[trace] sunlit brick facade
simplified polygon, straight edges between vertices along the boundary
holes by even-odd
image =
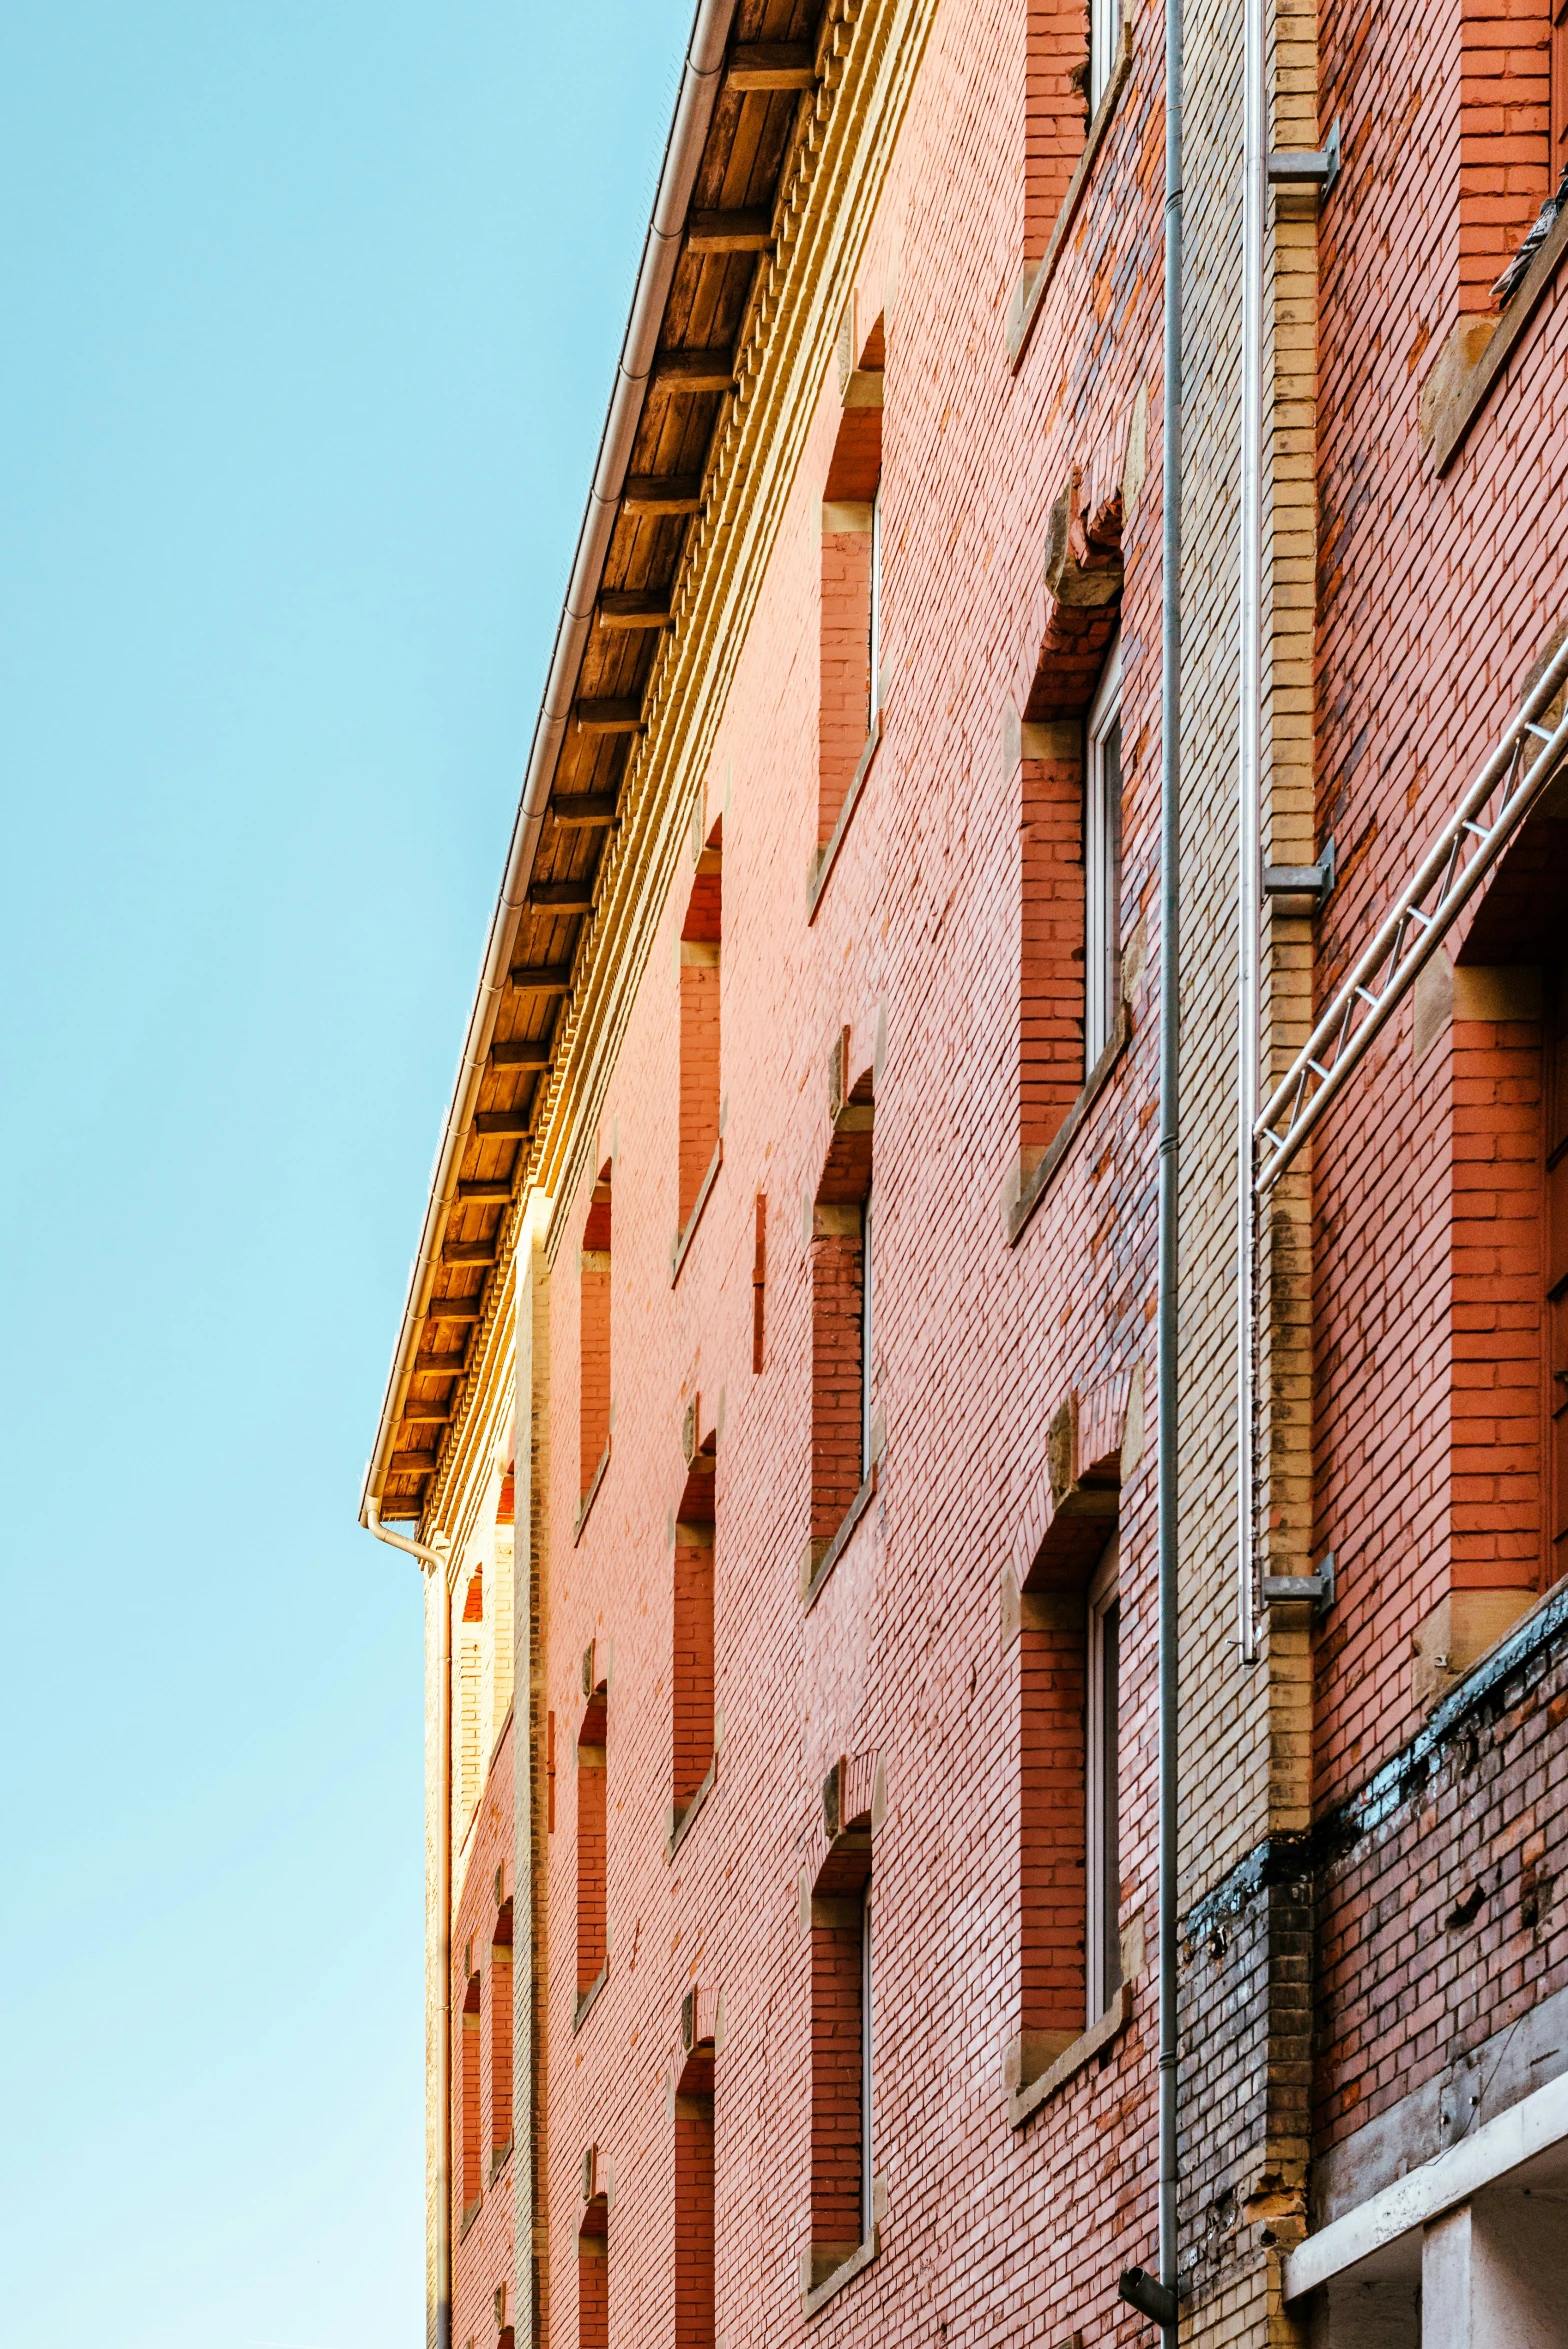
[[[593,614],[558,726],[368,1488],[429,1560],[431,2344],[1077,2343],[1153,2338],[1118,2278],[1155,2263],[1158,881],[1161,806],[1163,27],[1159,12],[1075,0],[752,0],[703,10],[682,107],[701,98],[656,352],[631,388]],[[1287,1169],[1240,1147],[1241,11],[1187,6],[1181,804],[1179,2085],[1182,2337],[1217,2344],[1568,2342],[1549,2268],[1554,2193],[1568,2179],[1568,804],[1551,784],[1499,855]],[[1376,14],[1275,4],[1267,12],[1269,146],[1316,151],[1336,132],[1339,176],[1267,198],[1261,470],[1258,1045],[1264,1099],[1543,674],[1527,758],[1556,760],[1563,696],[1549,666],[1568,622],[1568,210],[1504,296],[1490,291],[1560,171],[1568,100],[1546,9],[1402,0]],[[1260,1176],[1250,1426],[1239,1411],[1238,1231]]]

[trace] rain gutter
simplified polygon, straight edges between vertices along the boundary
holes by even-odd
[[[523,789],[450,1103],[434,1162],[420,1241],[412,1266],[376,1435],[360,1493],[359,1520],[368,1527],[386,1480],[387,1464],[437,1270],[447,1219],[456,1200],[458,1175],[526,900],[556,769],[576,695],[579,676],[685,229],[686,218],[716,100],[738,0],[699,0],[612,395],[534,735]]]

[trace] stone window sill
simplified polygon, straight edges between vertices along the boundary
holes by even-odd
[[[836,2258],[836,2248],[825,2247],[821,2252],[815,2247],[803,2258],[802,2304],[805,2317],[812,2317],[872,2263],[880,2248],[880,2228],[874,2224],[870,2235],[817,2280],[819,2261]]]
[[[1114,65],[1088,130],[1084,147],[1069,183],[1044,255],[1032,274],[1027,266],[1018,282],[1009,311],[1008,342],[1010,363],[1015,370],[1021,363],[1065,245],[1098,154],[1131,73],[1132,55],[1131,10],[1124,16]]]
[[[459,2232],[459,2243],[463,2241],[477,2220],[483,2207],[483,2199],[482,2195],[466,2206],[462,2214]]]
[[[1019,1183],[1017,1200],[1006,1207],[1008,1243],[1016,1245],[1065,1159],[1129,1040],[1132,1027],[1125,1001],[1119,1006],[1113,1030],[1082,1089],[1035,1169]]]
[[[606,1959],[594,1981],[588,1989],[578,1995],[574,2008],[573,2025],[574,2035],[581,2029],[603,1992],[608,1978],[608,1960]]]
[[[580,1539],[595,1500],[604,1480],[610,1459],[611,1444],[607,1441],[589,1488],[580,1501],[574,1524],[574,1547]]]
[[[1507,366],[1568,249],[1568,208],[1565,204],[1527,274],[1498,318],[1483,348],[1467,361],[1457,355],[1449,383],[1439,392],[1430,443],[1436,473],[1440,478],[1454,462],[1467,434]]]
[[[494,2185],[509,2163],[513,2152],[513,2140],[509,2138],[503,2146],[493,2149],[491,2157],[490,2172],[490,2183]]]
[[[1108,2047],[1129,2021],[1132,2003],[1131,1985],[1124,1982],[1098,2020],[1062,2050],[1039,2076],[1010,2090],[1008,2102],[1009,2119],[1014,2128],[1022,2125],[1059,2089],[1076,2076]]]
[[[671,1244],[671,1287],[676,1283],[722,1164],[723,1148],[722,1138],[716,1143],[715,1150],[685,1225]]]
[[[879,705],[838,818],[828,842],[818,851],[808,876],[807,898],[808,926],[814,922],[819,905],[860,799],[884,731],[884,706],[879,696]]]
[[[809,1613],[856,1528],[878,1490],[881,1459],[880,1454],[872,1463],[870,1470],[851,1501],[837,1530],[818,1559],[813,1561],[809,1548],[803,1572],[801,1597],[804,1611]]]
[[[704,1806],[716,1780],[716,1754],[697,1789],[683,1810],[677,1816],[672,1805],[671,1819],[666,1838],[666,1857],[669,1862],[673,1861],[695,1819]]]

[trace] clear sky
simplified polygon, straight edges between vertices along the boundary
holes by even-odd
[[[691,0],[13,0],[0,14],[0,733],[5,1448],[0,2342],[57,2349],[102,2335],[120,2349],[415,2349],[423,2340],[421,1625],[417,1570],[356,1529],[356,1498],[662,151]]]

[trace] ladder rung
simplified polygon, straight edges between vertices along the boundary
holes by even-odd
[[[1381,998],[1372,993],[1364,986],[1358,983],[1355,992],[1358,997],[1373,1008],[1377,1008]]]
[[[1484,843],[1490,838],[1490,830],[1467,818],[1463,828],[1474,835],[1477,839]]]
[[[1552,733],[1549,729],[1545,729],[1535,722],[1529,722],[1524,730],[1543,742],[1550,742],[1553,738]]]
[[[1328,1079],[1331,1072],[1316,1060],[1309,1060],[1307,1064],[1314,1074],[1324,1081]]]

